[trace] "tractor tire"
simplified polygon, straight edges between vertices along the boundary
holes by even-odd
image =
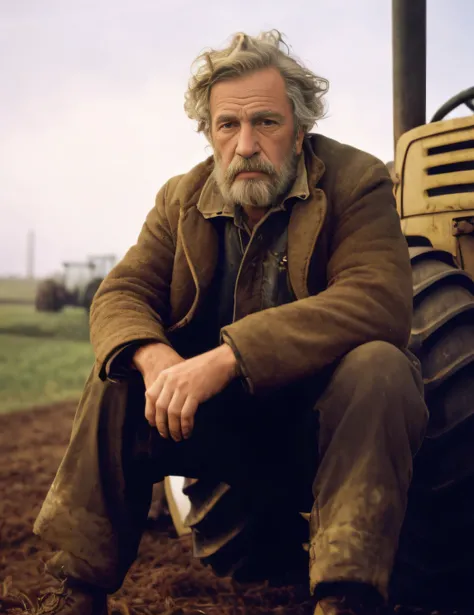
[[[408,506],[392,577],[390,592],[393,603],[437,607],[461,607],[472,602],[472,580],[474,573],[474,283],[468,274],[458,268],[451,254],[437,250],[425,238],[407,238],[413,270],[414,300],[414,317],[409,349],[421,360],[426,399],[430,417],[425,440],[414,461],[414,471]],[[308,556],[301,546],[309,539],[308,522],[296,511],[309,510],[311,505],[292,507],[275,505],[256,514],[246,509],[239,491],[222,484],[191,479],[184,490],[192,506],[186,522],[192,529],[194,555],[213,568],[218,575],[230,575],[239,581],[281,578],[282,572],[292,569],[300,580],[306,582],[308,571]]]
[[[235,487],[230,487],[223,483],[194,479],[182,490],[189,497],[191,508],[185,523],[192,531],[193,555],[206,565],[211,567],[217,576],[231,576],[235,581],[243,583],[268,581],[272,584],[283,585],[299,583],[308,576],[308,554],[303,548],[308,539],[308,521],[298,512],[298,508],[294,503],[275,498],[275,494],[265,493],[267,497],[267,507],[260,507],[259,511],[249,510],[245,503],[247,499],[245,494]]]
[[[91,305],[94,297],[99,287],[103,280],[102,278],[93,278],[87,285],[85,289],[83,298],[82,305],[88,313],[90,311]]]
[[[62,285],[57,282],[53,279],[47,279],[40,282],[36,291],[35,304],[36,311],[43,312],[58,312],[62,310],[65,304],[64,297],[65,290]]]
[[[434,608],[472,606],[472,580],[474,576],[474,310],[474,282],[468,274],[458,268],[451,254],[424,245],[413,245],[410,249],[414,288],[414,318],[410,346],[422,364],[426,403],[430,412],[430,418],[424,442],[414,461],[414,471],[406,515],[393,574],[391,591],[399,603],[427,605]]]

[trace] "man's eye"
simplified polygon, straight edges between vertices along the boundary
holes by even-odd
[[[227,130],[232,128],[235,127],[235,122],[228,122],[221,125],[221,129]]]
[[[278,123],[274,120],[270,119],[264,119],[260,121],[261,125],[266,126],[273,126],[277,124]]]

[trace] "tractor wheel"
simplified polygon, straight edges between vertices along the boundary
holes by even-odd
[[[88,283],[84,292],[83,301],[83,306],[89,313],[93,299],[99,287],[102,282],[102,278],[94,278]]]
[[[426,402],[430,412],[430,419],[425,440],[414,462],[414,471],[408,506],[392,580],[392,592],[400,603],[430,605],[437,608],[472,604],[472,580],[474,573],[474,282],[467,273],[459,269],[450,254],[425,245],[410,246],[414,287],[414,318],[410,348],[420,359],[423,369]]]
[[[474,575],[474,282],[468,274],[458,268],[451,254],[433,248],[427,239],[408,238],[414,285],[414,315],[410,349],[421,361],[430,420],[424,444],[415,459],[413,481],[409,497],[409,502],[391,582],[391,597],[395,603],[440,607],[472,603],[472,579]],[[302,547],[309,537],[307,522],[292,509],[272,505],[271,510],[256,515],[245,509],[241,494],[225,485],[192,479],[184,488],[192,506],[186,522],[192,528],[194,554],[221,575],[231,575],[238,580],[260,580],[278,572],[281,563],[286,570],[293,569],[306,582],[308,557]]]
[[[245,507],[246,494],[225,484],[192,479],[183,491],[188,496],[191,507],[186,519],[186,525],[192,529],[193,555],[201,560],[203,564],[209,565],[217,576],[231,576],[238,582],[260,582],[268,580],[272,583],[282,585],[298,583],[308,577],[308,555],[304,547],[308,540],[308,520],[299,513],[293,502],[275,498],[274,494],[267,494],[266,507],[261,507],[257,514]]]
[[[35,307],[38,312],[57,312],[63,309],[64,305],[64,287],[53,279],[46,279],[39,283],[36,293],[35,302]]]

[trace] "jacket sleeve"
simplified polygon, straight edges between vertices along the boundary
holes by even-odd
[[[160,191],[156,197],[155,206],[148,215],[136,243],[103,281],[95,296],[91,307],[90,320],[91,341],[94,349],[99,376],[104,380],[109,376],[108,369],[112,363],[116,364],[122,350],[129,348],[131,343],[160,342],[169,344],[163,328],[169,313],[169,296],[175,248],[169,222],[166,215],[165,204],[168,198],[169,182]]]
[[[410,333],[412,313],[412,277],[407,245],[401,229],[392,194],[392,184],[382,162],[377,162],[367,169],[357,186],[345,200],[334,204],[335,221],[328,266],[328,288],[321,293],[281,306],[252,314],[224,328],[221,333],[222,341],[229,343],[236,353],[242,373],[250,390],[256,392],[288,384],[300,378],[309,376],[340,359],[352,349],[367,342],[379,340],[388,342],[398,347],[406,346]]]

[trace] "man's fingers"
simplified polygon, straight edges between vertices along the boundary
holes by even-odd
[[[185,401],[181,411],[181,430],[184,438],[186,439],[190,437],[192,433],[194,426],[194,418],[198,408],[198,403],[196,399],[192,396],[188,396]]]
[[[177,390],[176,389],[169,405],[168,412],[168,421],[171,437],[177,442],[182,440],[183,436],[181,429],[181,417],[182,409],[186,399],[185,395]]]
[[[173,394],[169,387],[165,385],[161,391],[160,394],[155,403],[155,422],[160,435],[165,438],[169,438],[170,433],[168,411]]]
[[[145,394],[145,417],[151,426],[156,426],[155,417],[156,413],[154,400],[147,390]]]
[[[163,387],[161,383],[158,378],[146,389],[145,396],[146,401],[145,408],[145,417],[151,426],[156,425],[156,409],[155,407],[156,401],[160,394]]]

